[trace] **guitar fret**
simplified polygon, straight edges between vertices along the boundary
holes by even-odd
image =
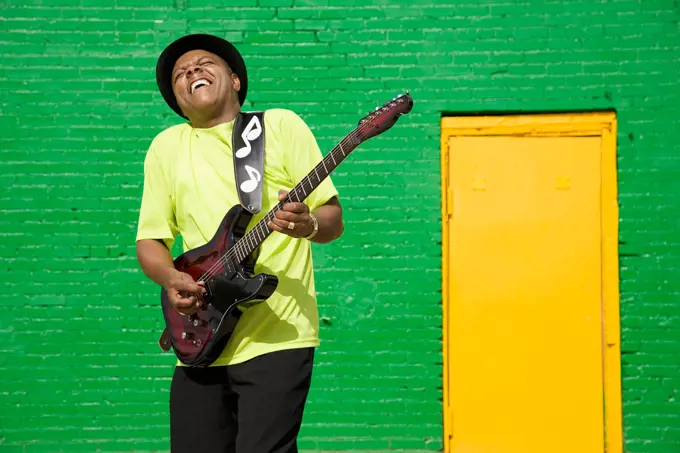
[[[278,202],[246,235],[239,240],[220,258],[223,269],[229,272],[235,272],[239,267],[239,265],[275,230],[269,227],[268,222],[273,220],[277,211],[282,209],[283,205],[288,202],[295,201],[299,202],[313,192],[318,185],[359,145],[367,139],[381,133],[392,125],[398,116],[410,112],[414,102],[407,96],[400,96],[360,121],[358,126],[341,140],[304,178],[290,191],[286,200]],[[210,278],[216,274],[219,263],[214,267],[206,271],[200,279]],[[394,117],[393,121],[387,121],[387,116]],[[338,160],[334,155],[339,151]],[[301,190],[305,197],[299,196]],[[316,180],[312,180],[312,176],[316,176]],[[305,187],[308,182],[309,187]],[[347,146],[348,150],[343,149]]]
[[[286,201],[280,202],[261,219],[249,232],[236,243],[233,249],[234,259],[239,263],[252,253],[273,231],[268,225],[269,221],[273,220],[277,211],[282,209],[284,204],[288,202],[299,202],[310,195],[322,181],[332,170],[338,166],[338,161],[342,161],[352,149],[346,152],[341,142],[315,166],[289,193]],[[358,141],[350,136],[350,146]],[[339,159],[336,160],[335,152],[340,151]],[[301,197],[300,192],[304,193],[304,197]],[[234,270],[238,267],[234,265]],[[316,180],[311,179],[315,176]],[[305,186],[309,183],[309,187]]]
[[[235,257],[238,262],[242,261],[251,253],[260,245],[273,230],[267,225],[268,221],[272,220],[275,216],[276,211],[282,209],[285,202],[279,202],[279,204],[273,209],[252,229],[238,241],[234,248]],[[316,175],[317,180],[316,185],[321,184],[322,178],[319,174],[319,165],[314,167],[314,173],[310,172],[289,193],[288,200],[293,201],[300,202],[301,200],[299,191],[302,190],[306,198],[315,188],[315,184],[311,176]],[[327,176],[329,172],[325,162],[328,156],[320,161],[325,171]],[[338,165],[332,150],[330,156],[336,166]],[[340,148],[344,156],[344,149]],[[305,187],[308,182],[309,188]]]

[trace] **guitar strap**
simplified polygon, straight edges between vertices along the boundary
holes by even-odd
[[[264,147],[265,143],[264,128],[264,112],[242,112],[236,117],[232,137],[232,148],[234,152],[234,163],[235,181],[241,206],[252,214],[257,214],[261,210],[264,169]]]

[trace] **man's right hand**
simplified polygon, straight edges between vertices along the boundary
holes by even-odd
[[[205,292],[205,282],[197,282],[188,274],[178,271],[174,266],[172,257],[166,245],[162,240],[150,239],[137,240],[136,247],[138,260],[144,273],[157,284],[165,289],[170,302],[179,313],[187,315],[197,311],[200,305],[202,296]]]
[[[197,282],[188,274],[176,270],[171,276],[166,286],[166,290],[169,301],[177,311],[183,315],[189,315],[197,311],[201,304],[202,297],[205,292],[205,283],[202,281]]]

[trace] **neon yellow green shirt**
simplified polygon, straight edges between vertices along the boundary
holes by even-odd
[[[212,238],[228,210],[239,202],[234,179],[232,144],[233,121],[205,129],[195,129],[187,123],[168,128],[154,138],[146,155],[144,166],[144,185],[136,240],[161,239],[171,249],[177,235],[182,234],[184,252],[203,245]],[[286,349],[319,346],[319,326],[310,241],[273,232],[260,246],[255,272],[276,275],[279,280],[277,289],[267,301],[247,309],[241,317],[227,347],[212,366],[240,363],[265,353]],[[291,190],[323,158],[313,134],[301,118],[292,111],[281,109],[265,111],[265,165],[261,211],[250,221],[250,229],[277,203],[279,189]],[[304,200],[311,211],[326,203],[338,193],[329,176]]]

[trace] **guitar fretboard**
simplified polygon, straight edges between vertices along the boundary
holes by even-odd
[[[273,231],[267,225],[269,221],[273,219],[276,213],[281,210],[284,204],[290,202],[303,202],[336,167],[361,143],[356,137],[357,127],[337,145],[291,190],[285,200],[281,201],[273,208],[246,234],[222,257],[225,264],[232,262],[242,263]]]

